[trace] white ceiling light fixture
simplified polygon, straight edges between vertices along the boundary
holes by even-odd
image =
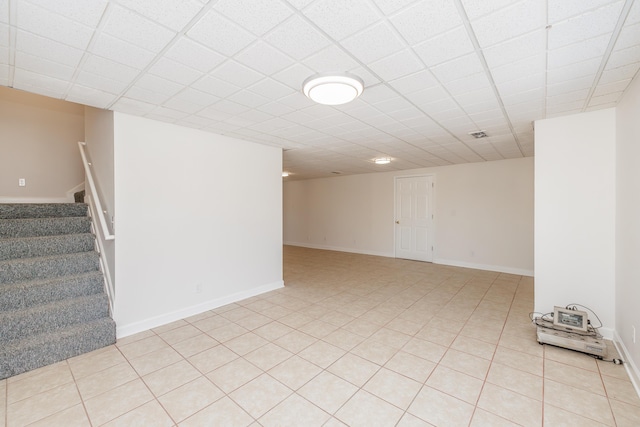
[[[289,172],[284,171],[283,173],[282,171],[282,177],[288,177],[290,175]]]
[[[345,73],[321,73],[310,77],[303,82],[303,93],[312,100],[320,104],[329,105],[341,105],[352,101],[362,94],[364,87],[363,81],[358,77],[352,74],[344,72]]]
[[[385,157],[383,158],[378,158],[374,159],[374,163],[378,165],[383,165],[388,164],[391,162],[391,158]]]

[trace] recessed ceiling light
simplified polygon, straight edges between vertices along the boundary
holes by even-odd
[[[389,164],[391,161],[391,159],[387,157],[383,158],[378,158],[374,159],[374,163],[380,165]]]
[[[289,172],[285,172],[287,171],[283,172],[282,173],[282,177],[288,177],[290,175]]]
[[[482,138],[488,137],[488,134],[486,133],[487,132],[482,130],[480,131],[475,131],[467,133],[477,139]]]
[[[358,97],[364,91],[364,83],[360,78],[352,74],[346,73],[321,73],[310,77],[303,82],[303,93],[312,100],[318,103],[326,105],[341,105],[352,101]]]

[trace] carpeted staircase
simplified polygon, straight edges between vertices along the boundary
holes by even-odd
[[[5,378],[106,346],[115,343],[115,324],[109,314],[108,298],[104,290],[104,280],[99,267],[99,256],[95,249],[94,237],[91,233],[90,219],[87,215],[87,205],[82,203],[63,204],[0,204],[0,380]]]

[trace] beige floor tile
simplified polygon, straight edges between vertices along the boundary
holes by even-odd
[[[272,319],[268,317],[258,313],[252,313],[252,314],[236,321],[237,324],[251,331],[263,326],[273,321]]]
[[[401,409],[406,410],[413,400],[421,388],[422,384],[388,369],[382,368],[367,382],[363,389],[376,396],[392,404]]]
[[[329,323],[338,327],[341,327],[354,320],[355,318],[348,314],[343,313],[336,311],[330,311],[321,317],[320,320]]]
[[[463,373],[479,379],[484,380],[488,371],[491,362],[482,358],[455,350],[449,349],[440,362],[440,365],[444,366]]]
[[[331,344],[321,341],[317,341],[298,353],[299,356],[324,369],[325,369],[345,354],[345,351]]]
[[[255,333],[249,332],[225,342],[224,345],[238,355],[243,356],[267,344],[269,342]]]
[[[358,388],[352,384],[328,372],[324,371],[299,389],[297,393],[327,412],[333,414],[350,398],[355,394]]]
[[[478,407],[511,421],[526,426],[538,426],[542,425],[542,402],[516,393],[506,389],[490,384],[485,384],[478,402]]]
[[[484,383],[483,381],[468,375],[439,365],[430,376],[425,384],[444,393],[448,394],[470,404],[475,405],[482,389]]]
[[[383,365],[395,355],[398,351],[398,349],[369,338],[350,351],[352,353],[379,365]]]
[[[613,413],[618,426],[620,427],[624,426],[625,427],[636,427],[640,425],[640,411],[638,407],[634,405],[627,404],[627,403],[615,400],[611,400],[610,402]]]
[[[412,337],[406,334],[384,327],[374,333],[369,339],[374,340],[393,348],[398,349],[402,348]]]
[[[162,335],[162,334],[172,330],[177,329],[184,326],[189,325],[189,322],[185,319],[181,319],[176,321],[165,324],[155,328],[152,328],[152,331],[157,335]]]
[[[594,420],[586,418],[582,416],[548,404],[544,404],[544,426],[563,427],[571,427],[575,426],[586,427],[604,427],[607,425]]]
[[[274,343],[280,346],[293,353],[297,353],[308,347],[319,340],[301,332],[294,330],[293,331],[277,339]]]
[[[633,385],[629,379],[624,380],[612,377],[602,376],[608,398],[618,400],[633,405],[637,406],[640,411],[640,399]]]
[[[78,404],[35,422],[36,423],[29,424],[29,427],[51,427],[55,426],[74,427],[91,427],[91,424],[88,418],[83,405],[82,404]],[[4,419],[0,423],[0,425],[3,425]]]
[[[214,403],[203,409],[179,424],[180,427],[220,427],[218,426],[241,427],[248,426],[252,424],[254,420],[241,408],[229,398],[225,396]]]
[[[0,380],[0,427],[5,427],[7,411],[6,405],[7,405],[6,399],[7,385],[7,380]]]
[[[185,318],[184,320],[192,324],[198,321],[206,319],[211,317],[215,315],[212,311],[208,310],[201,313]]]
[[[545,378],[562,383],[594,393],[606,395],[602,379],[599,373],[563,364],[549,359],[545,359],[544,366],[544,374]]]
[[[72,358],[67,361],[75,379],[77,380],[81,378],[95,373],[126,361],[125,358],[115,345],[104,347],[101,351],[96,351]]]
[[[262,374],[263,371],[242,358],[238,358],[210,372],[207,376],[215,385],[228,394]]]
[[[122,415],[152,400],[153,396],[141,379],[137,379],[109,391],[85,401],[85,407],[93,425],[101,425]]]
[[[271,377],[267,374],[263,374],[231,393],[229,397],[234,400],[237,404],[254,418],[259,418],[285,399],[292,394],[292,390]]]
[[[471,422],[470,427],[514,427],[521,426],[521,424],[512,422],[496,415],[479,408],[476,408]]]
[[[284,324],[295,329],[298,329],[308,323],[316,319],[312,317],[298,312],[294,312],[278,319],[279,322]]]
[[[153,400],[139,407],[134,409],[104,425],[106,427],[126,427],[139,426],[170,427],[174,425],[173,421],[167,413],[157,401]]]
[[[18,380],[9,381],[7,384],[7,403],[10,404],[69,383],[74,381],[69,365],[65,362],[61,362],[44,367],[31,372],[29,376],[25,376]]]
[[[349,351],[366,339],[361,336],[348,331],[344,329],[340,328],[331,333],[323,338],[323,341],[327,342],[336,346],[346,351]]]
[[[380,329],[380,325],[367,320],[360,318],[358,318],[343,326],[342,328],[348,331],[366,338],[370,337],[374,333],[379,329]]]
[[[128,343],[123,344],[117,343],[118,347],[124,356],[129,360],[140,357],[146,354],[163,349],[169,348],[169,345],[159,337],[155,335]]]
[[[187,383],[192,381],[203,375],[187,361],[182,360],[178,362],[144,376],[143,379],[147,386],[156,397],[160,396]]]
[[[121,385],[138,378],[136,371],[131,367],[129,363],[124,362],[80,379],[76,381],[77,387],[83,399],[85,400],[113,389]]]
[[[566,349],[548,345],[544,345],[544,357],[547,359],[566,364],[567,365],[596,372],[598,372],[598,369],[596,359],[586,354]]]
[[[496,350],[496,345],[484,342],[473,338],[462,336],[458,336],[451,345],[450,348],[476,356],[486,359],[491,360]]]
[[[439,363],[440,361],[447,351],[447,347],[418,338],[412,338],[402,349],[402,351],[409,353],[435,363]]]
[[[610,407],[609,401],[606,397],[551,380],[545,379],[544,384],[544,401],[545,405],[551,405],[602,423],[608,425],[614,425],[614,422]]]
[[[401,419],[395,427],[433,427],[433,425],[428,423],[425,421],[407,412],[403,415]]]
[[[277,320],[288,315],[293,313],[293,310],[283,307],[279,305],[274,305],[271,307],[267,308],[260,311],[260,313],[274,320]]]
[[[385,325],[386,328],[412,336],[419,332],[423,326],[422,324],[399,318],[395,318]]]
[[[245,359],[264,371],[266,371],[281,363],[292,356],[293,354],[279,346],[269,343],[264,346],[257,349],[246,355],[245,354]]]
[[[323,321],[318,319],[316,319],[298,328],[298,330],[319,339],[321,339],[325,337],[339,328],[338,326]]]
[[[150,330],[142,332],[125,337],[117,339],[116,346],[121,347],[128,344],[148,338],[156,336],[154,332]]]
[[[204,334],[203,332],[194,326],[184,321],[185,325],[160,333],[156,332],[164,341],[173,346],[178,343],[187,339],[195,337]]]
[[[270,375],[285,385],[293,390],[297,390],[322,371],[318,366],[298,356],[295,355],[269,370],[269,375]]]
[[[250,331],[234,323],[229,323],[224,326],[207,331],[206,332],[208,335],[219,342],[224,343],[235,338],[245,334]]]
[[[513,350],[530,354],[530,355],[542,358],[544,354],[544,346],[539,344],[536,339],[535,335],[528,337],[523,337],[519,335],[515,335],[503,334],[498,344],[499,347],[504,347]]]
[[[380,368],[380,366],[376,364],[351,353],[347,353],[326,369],[328,371],[349,382],[361,388]]]
[[[175,421],[180,422],[216,401],[224,396],[223,392],[205,377],[201,377],[191,382],[186,384],[158,398],[159,401],[167,412]]]
[[[258,335],[269,341],[273,341],[289,333],[295,329],[280,323],[276,321],[271,321],[271,322],[260,327],[254,330],[253,332]]]
[[[395,425],[403,415],[403,411],[398,408],[363,390],[359,390],[336,414],[336,417],[351,427],[368,427],[377,425],[381,426],[390,425]]]
[[[200,319],[191,324],[207,334],[210,331],[230,325],[234,323],[216,314],[211,313],[213,314],[203,319]]]
[[[188,358],[188,361],[201,372],[206,374],[227,363],[238,358],[238,355],[222,345],[218,345]]]
[[[233,322],[236,322],[241,319],[245,318],[255,313],[253,311],[241,306],[238,304],[236,304],[236,307],[230,309],[219,313],[221,316]]]
[[[129,362],[139,375],[143,376],[163,368],[184,359],[183,357],[171,347],[166,347],[133,359],[129,359]]]
[[[219,342],[215,340],[208,335],[204,333],[184,340],[177,343],[172,346],[182,357],[187,358],[206,350],[211,348],[219,344]]]
[[[323,426],[324,427],[350,427],[348,426],[336,418],[335,417],[331,417]]]
[[[437,426],[467,426],[472,416],[474,406],[468,404],[454,397],[424,385],[409,408],[408,412],[427,422]]]
[[[293,394],[272,409],[258,420],[261,425],[265,427],[294,427],[303,426],[307,427],[321,426],[330,418],[329,414],[298,395]]]
[[[398,373],[422,383],[424,383],[437,365],[434,363],[409,353],[402,351],[398,351],[385,365],[385,367]]]
[[[490,383],[515,392],[537,400],[542,400],[543,396],[543,378],[499,363],[493,363],[490,369],[486,381]]]
[[[504,365],[530,373],[534,375],[543,376],[543,358],[534,356],[530,354],[521,352],[498,346],[493,361]]]
[[[80,397],[74,383],[68,383],[7,405],[7,411],[6,418],[8,427],[21,426],[34,422],[81,403]]]

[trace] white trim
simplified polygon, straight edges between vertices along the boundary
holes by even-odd
[[[102,208],[102,204],[93,179],[93,175],[91,169],[92,164],[88,160],[85,151],[86,142],[79,141],[78,144],[84,168],[86,179],[89,185],[90,194],[94,196],[91,199],[95,205],[94,213],[97,213],[98,218],[102,231],[103,238],[106,240],[115,240],[115,235],[109,229],[106,217],[107,211]]]
[[[394,258],[395,254],[392,252],[382,252],[374,251],[362,250],[355,248],[348,248],[335,246],[325,245],[320,245],[314,244],[286,241],[282,243],[285,244],[283,245],[302,247],[314,249],[327,250],[342,252],[353,253],[357,254],[378,256],[385,257]]]
[[[438,264],[460,267],[482,270],[500,272],[504,273],[534,277],[534,271],[532,270],[522,269],[504,266],[482,264],[438,258],[434,258],[433,263]]]
[[[284,287],[284,282],[281,280],[261,286],[246,291],[240,292],[223,297],[211,300],[175,311],[126,325],[117,325],[116,334],[117,338],[122,338],[182,319],[232,303]]]
[[[614,331],[614,339],[613,341],[619,353],[621,358],[624,362],[624,366],[637,394],[640,398],[640,371],[630,356],[630,354],[617,332],[618,331]]]
[[[75,202],[75,193],[81,191],[85,189],[85,183],[83,180],[83,182],[77,185],[66,192],[68,198]]]
[[[0,203],[67,203],[74,202],[73,194],[70,199],[66,197],[0,197]]]

